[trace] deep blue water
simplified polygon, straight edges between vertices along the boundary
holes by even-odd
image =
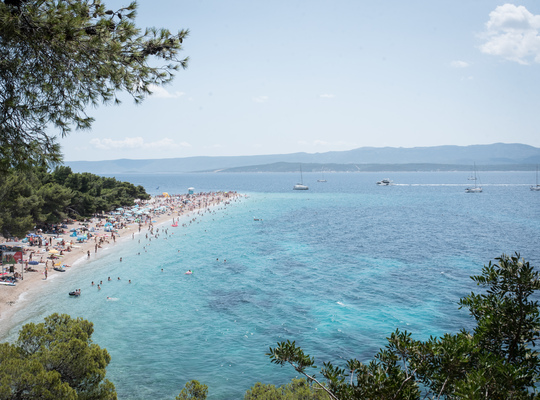
[[[183,193],[192,185],[196,191],[235,190],[249,197],[199,217],[186,228],[165,226],[167,233],[150,242],[142,235],[111,246],[96,259],[70,270],[63,279],[47,282],[44,297],[16,315],[10,339],[25,321],[38,321],[55,311],[87,318],[95,323],[94,341],[111,352],[112,360],[106,376],[115,383],[120,399],[174,399],[186,382],[194,378],[208,385],[211,399],[239,399],[256,381],[284,384],[296,375],[293,369],[272,365],[264,353],[278,341],[293,339],[321,365],[325,361],[339,362],[354,357],[367,362],[385,342],[385,338],[397,328],[409,330],[417,339],[473,327],[465,310],[458,310],[457,300],[476,288],[468,276],[480,273],[482,266],[503,253],[519,252],[527,261],[540,266],[540,193],[528,190],[535,177],[529,172],[481,173],[483,193],[466,195],[467,173],[375,173],[326,174],[327,183],[317,183],[318,174],[304,174],[304,182],[310,186],[310,191],[291,191],[299,177],[295,174],[227,174],[117,175],[117,179],[143,185],[149,193]],[[388,177],[397,183],[392,187],[378,187],[375,181]],[[81,287],[84,295],[77,299],[68,298],[66,291]],[[90,281],[105,281],[100,292],[90,286]],[[183,274],[189,268],[195,272],[191,276]]]

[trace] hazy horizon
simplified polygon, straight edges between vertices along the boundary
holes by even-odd
[[[151,159],[202,156],[230,156],[326,152],[348,150],[363,147],[427,147],[443,145],[465,145],[518,142],[540,148],[538,68],[540,55],[540,4],[530,0],[514,4],[482,0],[476,1],[359,2],[351,0],[298,2],[278,1],[270,3],[250,2],[245,0],[190,2],[164,0],[157,2],[140,2],[137,20],[138,27],[165,27],[174,31],[184,28],[191,30],[180,56],[190,58],[188,69],[178,72],[172,84],[156,90],[142,105],[135,106],[130,98],[122,97],[123,105],[89,109],[88,114],[96,119],[92,130],[74,133],[60,141],[66,160]],[[107,0],[107,6],[114,9],[126,4],[118,0]]]

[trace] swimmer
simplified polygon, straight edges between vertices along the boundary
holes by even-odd
[[[100,285],[97,286],[98,290],[102,290],[101,289]]]
[[[122,257],[120,257],[120,262],[122,262]]]
[[[131,280],[129,280],[128,283],[131,284]]]
[[[91,284],[91,286],[94,286],[94,281],[92,281]]]
[[[112,278],[108,277],[108,281],[111,281],[111,279]]]
[[[120,281],[120,277],[118,277],[117,280]]]
[[[192,272],[193,271],[189,270],[184,274],[192,274]]]

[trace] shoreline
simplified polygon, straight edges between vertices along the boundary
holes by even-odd
[[[126,241],[131,237],[138,235],[151,227],[159,227],[173,220],[178,221],[201,211],[205,211],[219,205],[227,204],[231,201],[243,196],[235,192],[212,192],[214,193],[190,195],[192,200],[190,207],[183,203],[185,195],[178,198],[174,196],[166,198],[154,197],[150,200],[153,207],[149,217],[143,223],[122,221],[125,225],[120,229],[114,231],[114,240],[111,234],[107,236],[96,227],[100,221],[96,218],[90,219],[88,228],[96,229],[96,235],[82,243],[72,244],[72,250],[53,262],[68,266],[67,273],[72,272],[92,260],[99,258],[101,254],[114,250],[116,246]],[[12,327],[12,320],[15,314],[29,304],[36,301],[43,292],[48,282],[59,279],[65,272],[53,270],[52,266],[48,268],[48,275],[45,279],[45,263],[34,266],[36,272],[23,272],[23,279],[18,281],[15,286],[0,285],[0,338],[4,338]],[[66,243],[70,242],[70,230],[81,227],[83,223],[78,221],[68,225],[63,234],[46,236],[52,238],[64,239]],[[107,243],[103,248],[97,247],[97,240],[99,236],[108,238]],[[43,248],[38,251],[30,247],[37,259],[48,254]],[[16,264],[15,268],[16,272],[22,271],[22,264]],[[166,205],[169,209],[168,212],[157,211]],[[29,251],[24,251],[24,260],[28,261]]]

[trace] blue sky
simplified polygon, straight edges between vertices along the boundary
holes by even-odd
[[[353,0],[140,0],[137,21],[139,27],[165,27],[174,31],[190,29],[181,57],[190,57],[188,68],[178,72],[172,84],[157,89],[138,107],[126,96],[120,106],[102,106],[87,112],[97,120],[90,131],[75,131],[68,137],[60,140],[66,161],[186,157],[203,155],[216,156],[338,151],[367,146],[380,147],[403,147],[505,143],[524,143],[540,148],[540,4],[537,0],[512,3],[482,0],[387,0],[375,1]],[[104,1],[111,8],[127,5],[127,1]]]

